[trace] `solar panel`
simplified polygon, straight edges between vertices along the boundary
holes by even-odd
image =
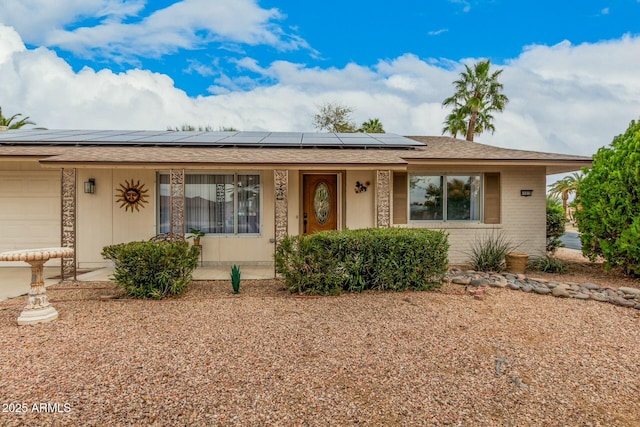
[[[145,145],[206,147],[211,146],[274,147],[321,147],[344,148],[374,147],[379,148],[407,148],[424,145],[417,141],[394,134],[283,132],[245,131],[241,132],[217,131],[212,132],[194,131],[143,131],[121,130],[21,130],[0,131],[0,145],[29,145],[44,146],[49,145],[104,146],[136,146]]]

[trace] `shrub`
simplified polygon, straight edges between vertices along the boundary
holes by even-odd
[[[103,247],[102,256],[106,259],[112,260],[115,264],[114,279],[129,297],[162,299],[168,296],[178,295],[182,293],[191,280],[191,274],[197,265],[199,256],[199,248],[189,245],[185,242],[131,242]]]
[[[427,230],[391,228],[387,229],[367,229],[323,232],[305,236],[288,236],[279,244],[275,255],[276,269],[285,279],[286,284],[291,292],[318,294],[336,294],[343,291],[358,292],[369,289],[382,290],[431,289],[439,286],[447,270],[448,239],[446,233]]]
[[[547,254],[545,257],[534,258],[528,261],[528,268],[533,270],[545,272],[550,273],[556,273],[561,274],[565,273],[566,269],[565,263],[561,260]]]
[[[547,196],[546,211],[546,236],[547,240],[546,247],[546,251],[552,253],[552,254],[556,252],[557,248],[565,246],[559,238],[565,233],[566,229],[565,225],[567,221],[561,202],[556,198]]]
[[[587,171],[578,189],[578,202],[581,208],[577,210],[576,217],[581,236],[583,253],[593,261],[599,256],[605,257],[605,269],[617,265],[623,266],[627,274],[640,276],[640,122],[632,121],[626,132],[614,138],[611,147],[603,147],[594,155],[592,168]]]
[[[481,237],[476,237],[471,247],[469,255],[470,257],[470,264],[473,270],[487,272],[501,272],[505,267],[505,256],[518,247],[508,240],[503,232],[496,233],[492,230],[491,234],[486,234]]]

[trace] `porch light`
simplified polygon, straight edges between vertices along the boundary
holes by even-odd
[[[524,197],[528,197],[532,196],[533,190],[531,189],[521,189],[521,196]]]
[[[94,194],[95,192],[95,179],[93,178],[89,178],[88,181],[84,182],[84,193],[90,194]]]

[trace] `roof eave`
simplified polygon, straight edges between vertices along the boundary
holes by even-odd
[[[372,169],[391,170],[400,170],[404,171],[407,167],[407,163],[316,163],[305,162],[295,163],[270,163],[266,162],[254,163],[232,162],[182,162],[178,163],[174,162],[151,162],[147,163],[137,162],[83,161],[60,161],[53,159],[45,159],[39,162],[45,168],[53,168],[58,169],[62,168],[95,169],[128,169],[135,168],[161,170],[174,169],[188,169],[192,170],[203,169],[226,169],[265,170],[288,169],[292,168],[299,169],[317,170],[332,169],[347,169],[368,170]]]
[[[419,159],[405,158],[410,166],[415,165],[472,165],[495,166],[538,166],[562,168],[575,168],[573,170],[578,170],[583,167],[590,167],[593,161],[589,159],[530,159],[457,159],[445,158]]]

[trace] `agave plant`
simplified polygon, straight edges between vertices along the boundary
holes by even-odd
[[[234,294],[238,294],[240,289],[240,284],[241,274],[240,269],[238,266],[234,264],[231,270],[231,275],[230,273],[232,283],[233,291]]]

